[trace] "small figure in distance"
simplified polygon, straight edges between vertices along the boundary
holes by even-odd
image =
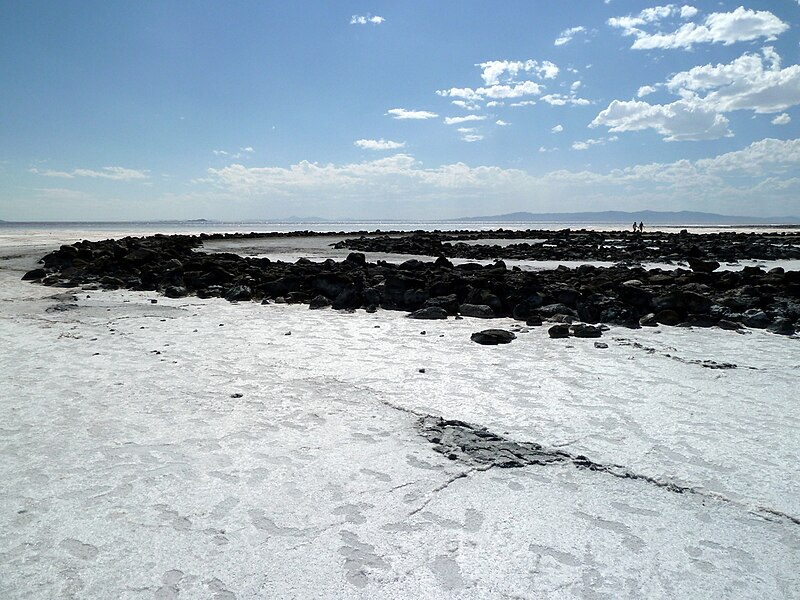
[[[638,228],[639,228],[639,233],[642,233],[643,231],[643,226],[644,228],[643,222],[640,221]]]
[[[637,224],[634,220],[633,227],[633,233],[636,233],[637,231]]]

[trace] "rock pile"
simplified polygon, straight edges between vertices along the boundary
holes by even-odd
[[[440,318],[460,314],[483,318],[510,317],[533,324],[546,320],[562,323],[613,324],[631,327],[656,324],[706,327],[718,324],[731,328],[742,326],[770,329],[776,333],[791,334],[800,326],[800,271],[747,267],[737,272],[647,269],[620,265],[606,268],[588,265],[537,272],[508,269],[502,260],[487,266],[471,263],[455,266],[443,256],[431,263],[412,259],[399,264],[367,262],[364,254],[353,252],[343,261],[328,260],[318,263],[303,259],[288,263],[224,253],[207,254],[197,250],[205,237],[160,235],[142,238],[134,237],[66,245],[42,258],[42,267],[26,274],[24,278],[54,286],[69,287],[89,286],[110,289],[156,290],[174,299],[192,294],[203,298],[221,297],[231,301],[280,301],[309,304],[312,308],[401,310],[411,312],[415,318]],[[568,328],[568,335],[595,337],[593,328]]]

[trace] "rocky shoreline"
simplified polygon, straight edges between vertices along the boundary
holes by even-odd
[[[692,269],[649,269],[627,265],[600,267],[589,265],[534,272],[508,267],[501,259],[487,266],[473,263],[455,265],[439,251],[436,261],[408,260],[400,264],[367,261],[363,252],[351,252],[345,260],[316,263],[306,259],[290,263],[226,253],[206,253],[198,250],[206,240],[314,235],[304,231],[290,234],[215,234],[132,237],[66,245],[40,259],[43,266],[25,274],[24,279],[52,286],[157,291],[169,297],[221,297],[231,301],[306,303],[310,308],[363,309],[372,312],[378,308],[406,311],[414,318],[445,318],[449,316],[512,317],[533,326],[542,322],[602,324],[636,327],[661,324],[736,329],[746,326],[792,336],[800,327],[800,271],[746,267],[739,271],[715,272],[718,259],[730,260],[722,245],[725,239],[741,259],[745,250],[782,258],[793,257],[798,253],[795,234],[730,234],[698,235],[669,234],[685,240],[670,255],[677,260],[689,260]],[[397,238],[383,235],[355,238],[375,245],[364,249],[397,252],[401,244],[426,239],[447,249],[443,236],[517,236],[526,232],[415,233]],[[637,260],[640,245],[649,248],[649,237],[622,233],[578,232],[583,240],[613,237],[630,241],[627,260]],[[589,248],[579,243],[574,252],[560,242],[553,248],[566,250],[556,258],[567,260]],[[539,237],[555,233],[551,240],[572,240],[577,232],[536,232]],[[487,247],[471,246],[482,253]],[[591,256],[595,260],[605,256],[601,253]],[[743,247],[734,240],[746,239]]]
[[[697,259],[726,262],[748,259],[768,260],[800,259],[800,234],[793,232],[747,234],[734,232],[703,234],[650,232],[571,230],[550,231],[542,230],[500,230],[491,231],[417,232],[402,234],[363,235],[336,243],[335,248],[363,251],[436,256],[476,260],[486,259],[531,260],[655,261],[668,264]],[[507,245],[474,242],[497,239],[517,241]]]

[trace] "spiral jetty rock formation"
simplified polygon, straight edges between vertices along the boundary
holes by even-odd
[[[710,271],[707,263],[696,269],[647,269],[634,265],[561,267],[547,271],[524,271],[516,267],[509,269],[501,259],[486,266],[474,263],[455,265],[443,256],[429,262],[411,259],[399,264],[367,261],[364,253],[352,252],[345,260],[316,263],[303,258],[293,263],[221,253],[205,253],[198,250],[206,240],[279,237],[287,234],[240,234],[162,235],[80,242],[64,246],[41,259],[42,266],[25,274],[23,278],[51,286],[157,291],[173,299],[193,295],[203,298],[221,297],[231,301],[281,301],[348,310],[363,308],[371,312],[379,308],[411,312],[436,308],[416,316],[438,317],[465,314],[486,318],[509,317],[533,323],[540,321],[601,323],[631,327],[646,325],[718,326],[735,330],[743,326],[766,329],[791,336],[800,325],[800,271],[746,267],[739,271]],[[772,243],[772,236],[753,237],[750,248],[761,248],[766,242],[781,259],[799,252],[796,246]],[[706,236],[688,235],[690,247],[707,248]],[[295,232],[295,236],[313,236],[312,232]],[[716,255],[698,259],[709,263]]]

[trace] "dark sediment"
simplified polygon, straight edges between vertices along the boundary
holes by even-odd
[[[639,266],[594,267],[590,265],[533,272],[508,267],[501,261],[485,266],[472,263],[455,266],[441,255],[435,262],[410,260],[398,265],[380,261],[371,264],[360,252],[351,253],[346,260],[315,263],[303,258],[292,264],[225,253],[204,253],[197,250],[206,239],[272,237],[264,234],[130,237],[96,242],[85,241],[62,247],[42,258],[42,267],[25,275],[29,279],[56,286],[158,291],[169,297],[221,297],[233,301],[280,300],[336,309],[382,309],[409,311],[436,307],[423,315],[456,315],[466,306],[484,316],[510,317],[532,323],[542,319],[560,322],[608,323],[637,328],[641,323],[707,327],[720,323],[727,328],[743,325],[791,335],[800,323],[800,271],[764,270],[751,266],[737,272],[709,272],[706,264],[699,269],[647,270]],[[797,248],[754,240],[752,245],[781,248],[780,259],[795,255]],[[714,256],[703,256],[702,261],[709,262]]]

